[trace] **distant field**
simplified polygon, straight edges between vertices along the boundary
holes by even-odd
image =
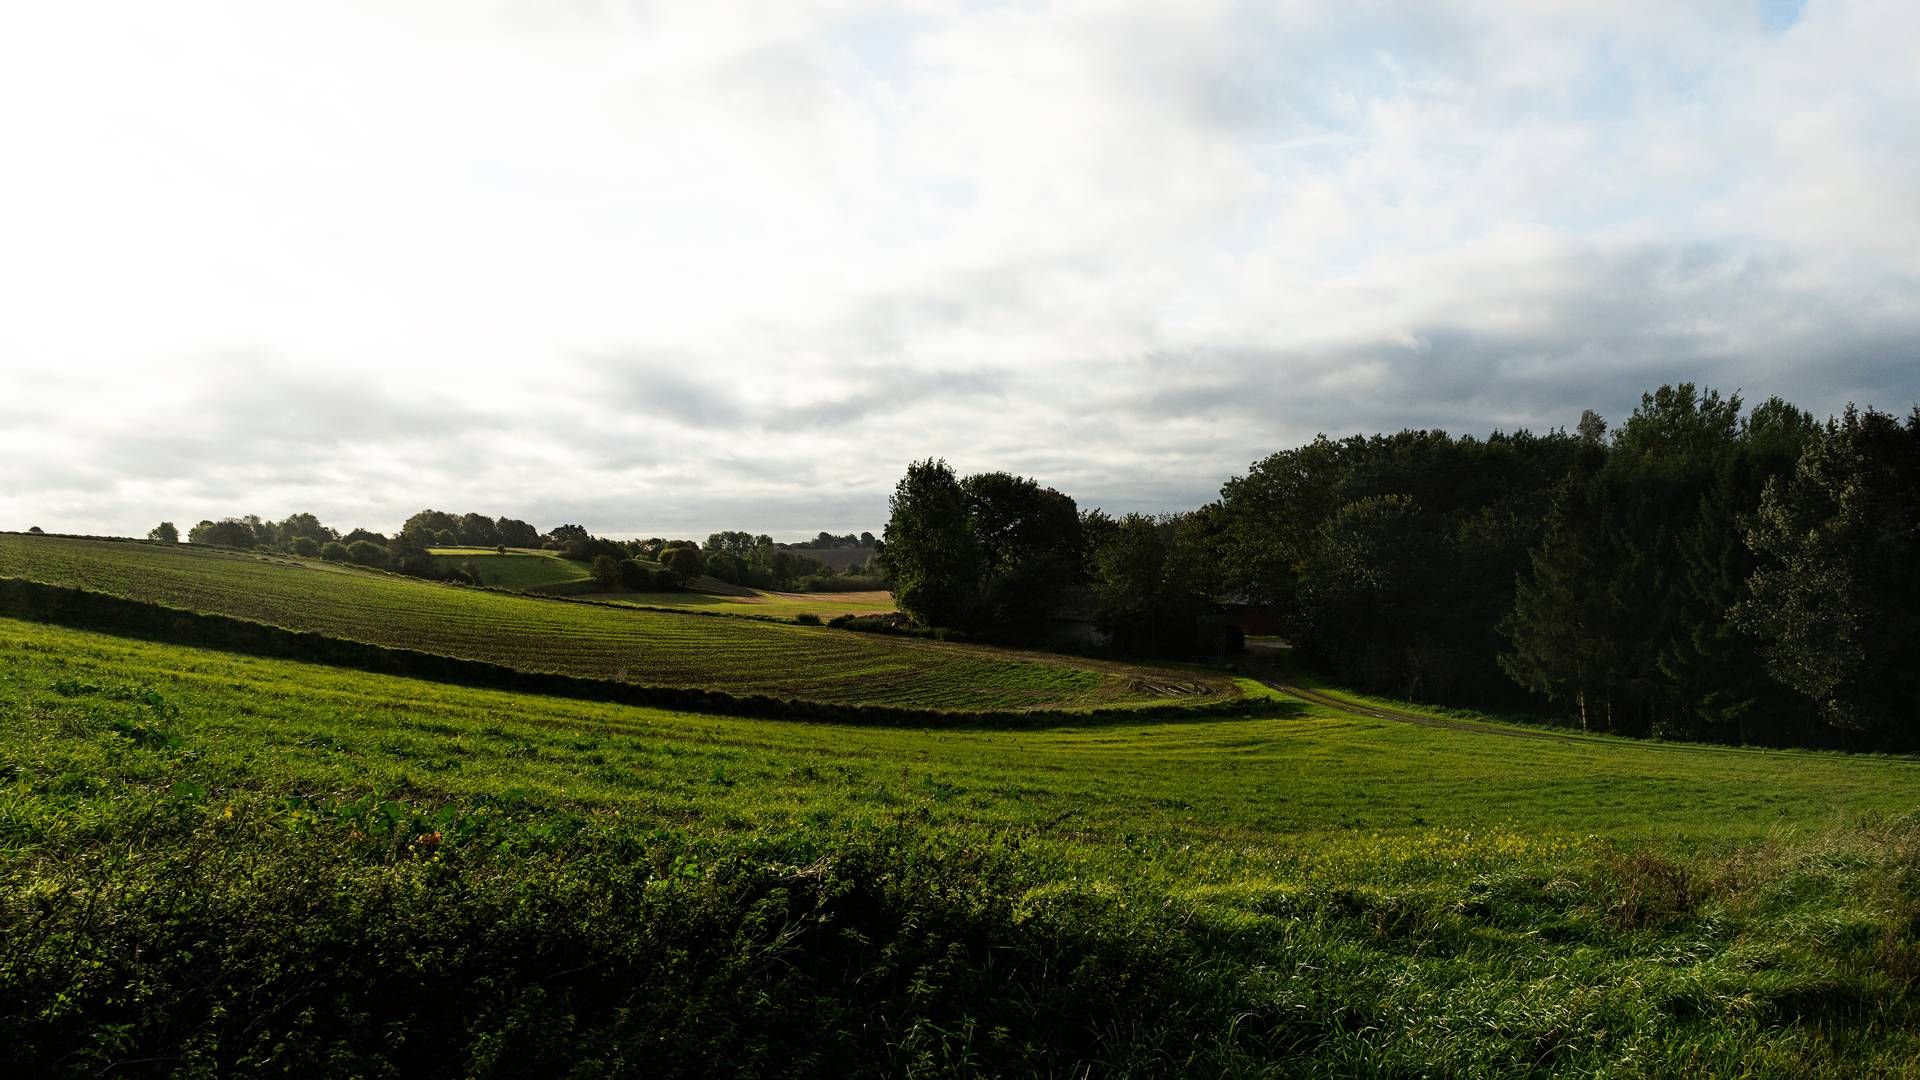
[[[451,569],[471,562],[480,573],[483,585],[523,591],[571,591],[568,587],[590,582],[590,569],[586,564],[562,558],[556,553],[515,548],[502,555],[492,548],[452,548],[429,548],[438,565]]]
[[[322,562],[198,548],[0,534],[0,575],[67,585],[362,641],[492,662],[527,671],[547,671],[668,686],[703,687],[808,700],[956,710],[1121,707],[1167,703],[1166,687],[1184,688],[1180,701],[1226,700],[1240,694],[1232,680],[1042,655],[758,621],[570,603],[443,585]]]
[[[753,721],[519,696],[0,621],[0,938],[0,983],[24,1076],[92,1047],[241,1059],[299,1074],[379,1058],[401,1073],[474,1071],[507,1043],[521,1072],[644,1060],[675,1074],[750,1073],[795,1054],[861,1075],[1812,1076],[1908,1075],[1919,1056],[1919,762],[1839,755],[1470,734],[1378,720],[1303,701],[1293,716],[1094,725],[1041,731],[926,731]]]
[[[651,607],[785,618],[804,613],[819,614],[823,619],[842,614],[882,614],[897,610],[890,593],[884,591],[797,593],[766,591],[750,591],[745,595],[692,592],[583,594],[593,599]]]

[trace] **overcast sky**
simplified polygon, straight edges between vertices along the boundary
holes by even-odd
[[[334,525],[390,528],[421,506],[580,523],[607,535],[879,530],[891,487],[910,459],[943,455],[961,470],[1011,469],[1113,511],[1193,507],[1258,457],[1325,433],[1570,427],[1588,406],[1616,421],[1659,382],[1692,380],[1758,399],[1779,393],[1825,416],[1851,400],[1903,412],[1920,399],[1920,4],[1831,2],[1121,3],[313,2],[49,2],[0,4],[0,528],[142,535],[155,521],[312,510]]]

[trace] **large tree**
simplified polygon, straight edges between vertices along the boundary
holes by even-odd
[[[1811,701],[1827,724],[1879,744],[1908,747],[1920,742],[1920,668],[1913,660],[1914,643],[1920,640],[1920,408],[1903,423],[1888,414],[1850,407],[1807,445],[1791,475],[1769,482],[1747,536],[1761,563],[1751,582],[1752,597],[1739,607],[1739,620],[1762,640],[1770,672]]]
[[[944,460],[929,459],[911,464],[890,498],[890,517],[883,534],[884,556],[894,583],[894,599],[899,609],[920,623],[937,626],[967,626],[974,618],[983,560],[969,523],[967,495],[957,476]]]
[[[973,609],[981,623],[1019,635],[1031,635],[1041,627],[1065,588],[1081,580],[1084,555],[1079,514],[1073,499],[1028,478],[997,472],[967,476],[961,483],[967,511],[967,524],[978,558]]]

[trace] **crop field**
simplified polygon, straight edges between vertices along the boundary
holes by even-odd
[[[741,593],[684,592],[585,594],[590,598],[615,603],[713,613],[785,618],[808,613],[827,619],[843,614],[884,614],[897,610],[890,593],[883,591],[827,592],[787,592],[747,590]]]
[[[349,1054],[359,1071],[779,1073],[1145,1075],[1907,1075],[1919,1059],[1920,761],[1447,731],[1377,720],[1306,701],[1282,717],[1111,723],[1041,730],[913,730],[745,720],[519,696],[0,621],[0,939],[0,1029],[27,1072],[101,1072],[137,1053],[235,1071],[317,1071]]]
[[[192,547],[0,535],[0,573],[355,640],[501,664],[523,671],[554,672],[656,685],[697,687],[835,703],[863,703],[955,710],[1120,707],[1166,704],[1172,687],[1182,702],[1234,698],[1241,693],[1232,679],[808,626],[563,602],[445,585],[320,562]]]
[[[519,549],[502,554],[491,548],[456,548],[429,548],[436,562],[446,568],[456,568],[471,562],[480,573],[482,585],[529,592],[565,591],[591,581],[587,565],[562,558],[557,553]]]

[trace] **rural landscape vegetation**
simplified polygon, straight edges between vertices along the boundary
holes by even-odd
[[[1190,1075],[1593,1073],[1846,1076],[1907,1071],[1920,1056],[1920,759],[1911,758],[1920,698],[1910,651],[1920,584],[1920,420],[1863,409],[1830,419],[1681,384],[1652,391],[1616,428],[1590,412],[1571,430],[1456,437],[1428,430],[1315,442],[1258,460],[1207,505],[1181,514],[1108,516],[1030,478],[910,463],[882,531],[782,545],[748,532],[626,542],[473,513],[419,512],[390,535],[329,527],[309,513],[157,525],[145,539],[0,534],[6,942],[0,973],[9,1060],[29,1074],[290,1072]]]
[[[819,1078],[1920,1080],[1920,5],[1898,0],[1289,0],[490,0],[261,4],[242,0],[0,3],[0,1036],[0,1080]]]

